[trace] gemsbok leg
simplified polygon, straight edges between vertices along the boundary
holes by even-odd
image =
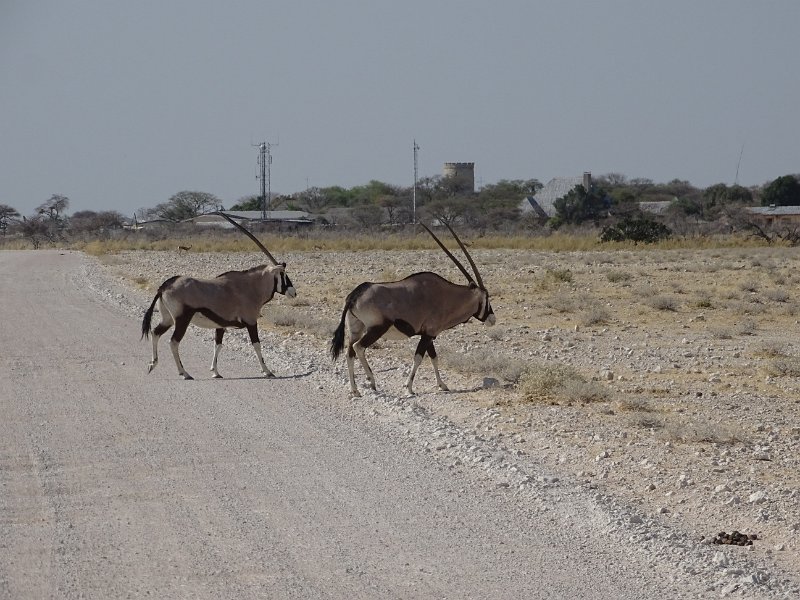
[[[179,376],[186,380],[192,380],[193,378],[183,367],[179,354],[179,344],[186,332],[191,321],[193,315],[186,313],[175,319],[175,326],[173,334],[170,340],[170,346],[178,371]]]
[[[218,358],[222,347],[222,341],[224,336],[225,330],[224,328],[216,328],[215,331],[215,344],[213,357],[212,362],[210,369],[213,378],[222,378],[217,369]]]
[[[161,322],[154,329],[152,333],[152,359],[148,368],[148,373],[152,372],[155,367],[158,363],[158,345],[160,337],[174,325],[174,321],[169,311],[167,310],[162,301],[159,300],[160,306],[159,310],[161,317]]]
[[[247,328],[252,346],[259,361],[263,375],[268,378],[274,377],[274,375],[270,369],[266,365],[261,352],[261,346],[258,332],[257,325],[247,325]]]
[[[414,356],[413,366],[405,384],[409,394],[414,395],[412,385],[417,371],[426,353],[428,354],[431,359],[437,383],[440,389],[447,392],[449,388],[445,385],[441,378],[438,367],[438,360],[434,345],[434,338],[426,335],[422,335]]]

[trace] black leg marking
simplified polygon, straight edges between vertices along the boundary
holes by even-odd
[[[193,316],[193,314],[185,314],[175,320],[175,329],[172,338],[172,340],[179,343],[182,339],[186,332]]]
[[[215,329],[215,342],[217,345],[221,344],[224,336],[225,330],[224,328],[219,328]]]
[[[389,330],[390,326],[388,324],[374,327],[370,329],[358,340],[358,344],[365,349],[372,345],[379,339]]]
[[[423,357],[428,351],[428,354],[433,346],[433,338],[426,335],[422,335],[416,350],[415,354]],[[434,357],[435,355],[435,349],[434,352]]]
[[[172,325],[168,325],[160,324],[153,329],[153,335],[157,336],[161,336],[162,335],[172,327]]]
[[[260,343],[259,335],[258,332],[257,325],[246,325],[247,329],[250,339],[251,343],[255,344],[256,343]]]

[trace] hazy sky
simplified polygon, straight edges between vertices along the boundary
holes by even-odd
[[[759,185],[785,174],[800,172],[800,0],[607,0],[600,2],[565,0],[394,0],[226,0],[0,0],[0,201],[27,215],[55,193],[70,197],[70,210],[117,210],[129,216],[138,208],[155,206],[182,189],[215,193],[226,207],[260,189],[255,176],[259,141],[272,142],[271,190],[287,194],[313,186],[355,186],[375,179],[407,187],[413,184],[413,139],[419,144],[419,176],[441,174],[443,162],[475,162],[477,184],[497,181],[612,172],[664,182],[677,178],[701,187],[735,180],[744,185]]]

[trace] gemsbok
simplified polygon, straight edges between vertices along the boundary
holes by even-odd
[[[351,391],[354,396],[360,396],[354,378],[354,359],[357,355],[365,372],[371,389],[376,390],[375,377],[366,359],[365,350],[385,335],[389,339],[400,339],[421,336],[415,352],[413,365],[404,386],[410,395],[414,394],[412,387],[415,375],[425,355],[430,357],[438,386],[442,390],[448,390],[440,375],[434,341],[440,333],[468,321],[473,317],[489,325],[495,324],[495,316],[489,301],[489,296],[476,266],[466,248],[451,227],[447,226],[472,267],[475,279],[424,223],[423,226],[469,281],[467,285],[455,284],[432,272],[418,272],[398,281],[379,283],[365,282],[353,289],[346,298],[341,318],[330,345],[330,352],[334,362],[347,344],[346,355]]]
[[[226,219],[256,243],[271,261],[272,265],[259,265],[246,270],[225,272],[213,279],[202,279],[185,276],[175,276],[163,281],[142,320],[142,339],[150,337],[152,316],[157,301],[162,320],[152,331],[152,360],[149,365],[148,373],[154,369],[158,362],[158,339],[174,325],[174,330],[170,342],[170,348],[180,376],[187,380],[193,379],[183,367],[179,354],[179,345],[190,323],[202,328],[215,329],[215,345],[211,369],[214,378],[221,378],[217,368],[218,359],[224,334],[227,328],[246,328],[264,376],[275,377],[266,365],[262,355],[257,323],[262,307],[271,300],[276,292],[293,298],[297,293],[285,271],[286,263],[278,263],[262,243],[244,227],[224,213],[215,213]]]

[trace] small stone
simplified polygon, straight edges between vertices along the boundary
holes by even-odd
[[[766,499],[766,492],[762,491],[758,491],[751,494],[748,498],[748,502],[752,504],[758,504],[763,503]]]
[[[497,387],[501,384],[496,378],[488,377],[483,377],[482,389],[488,389]]]

